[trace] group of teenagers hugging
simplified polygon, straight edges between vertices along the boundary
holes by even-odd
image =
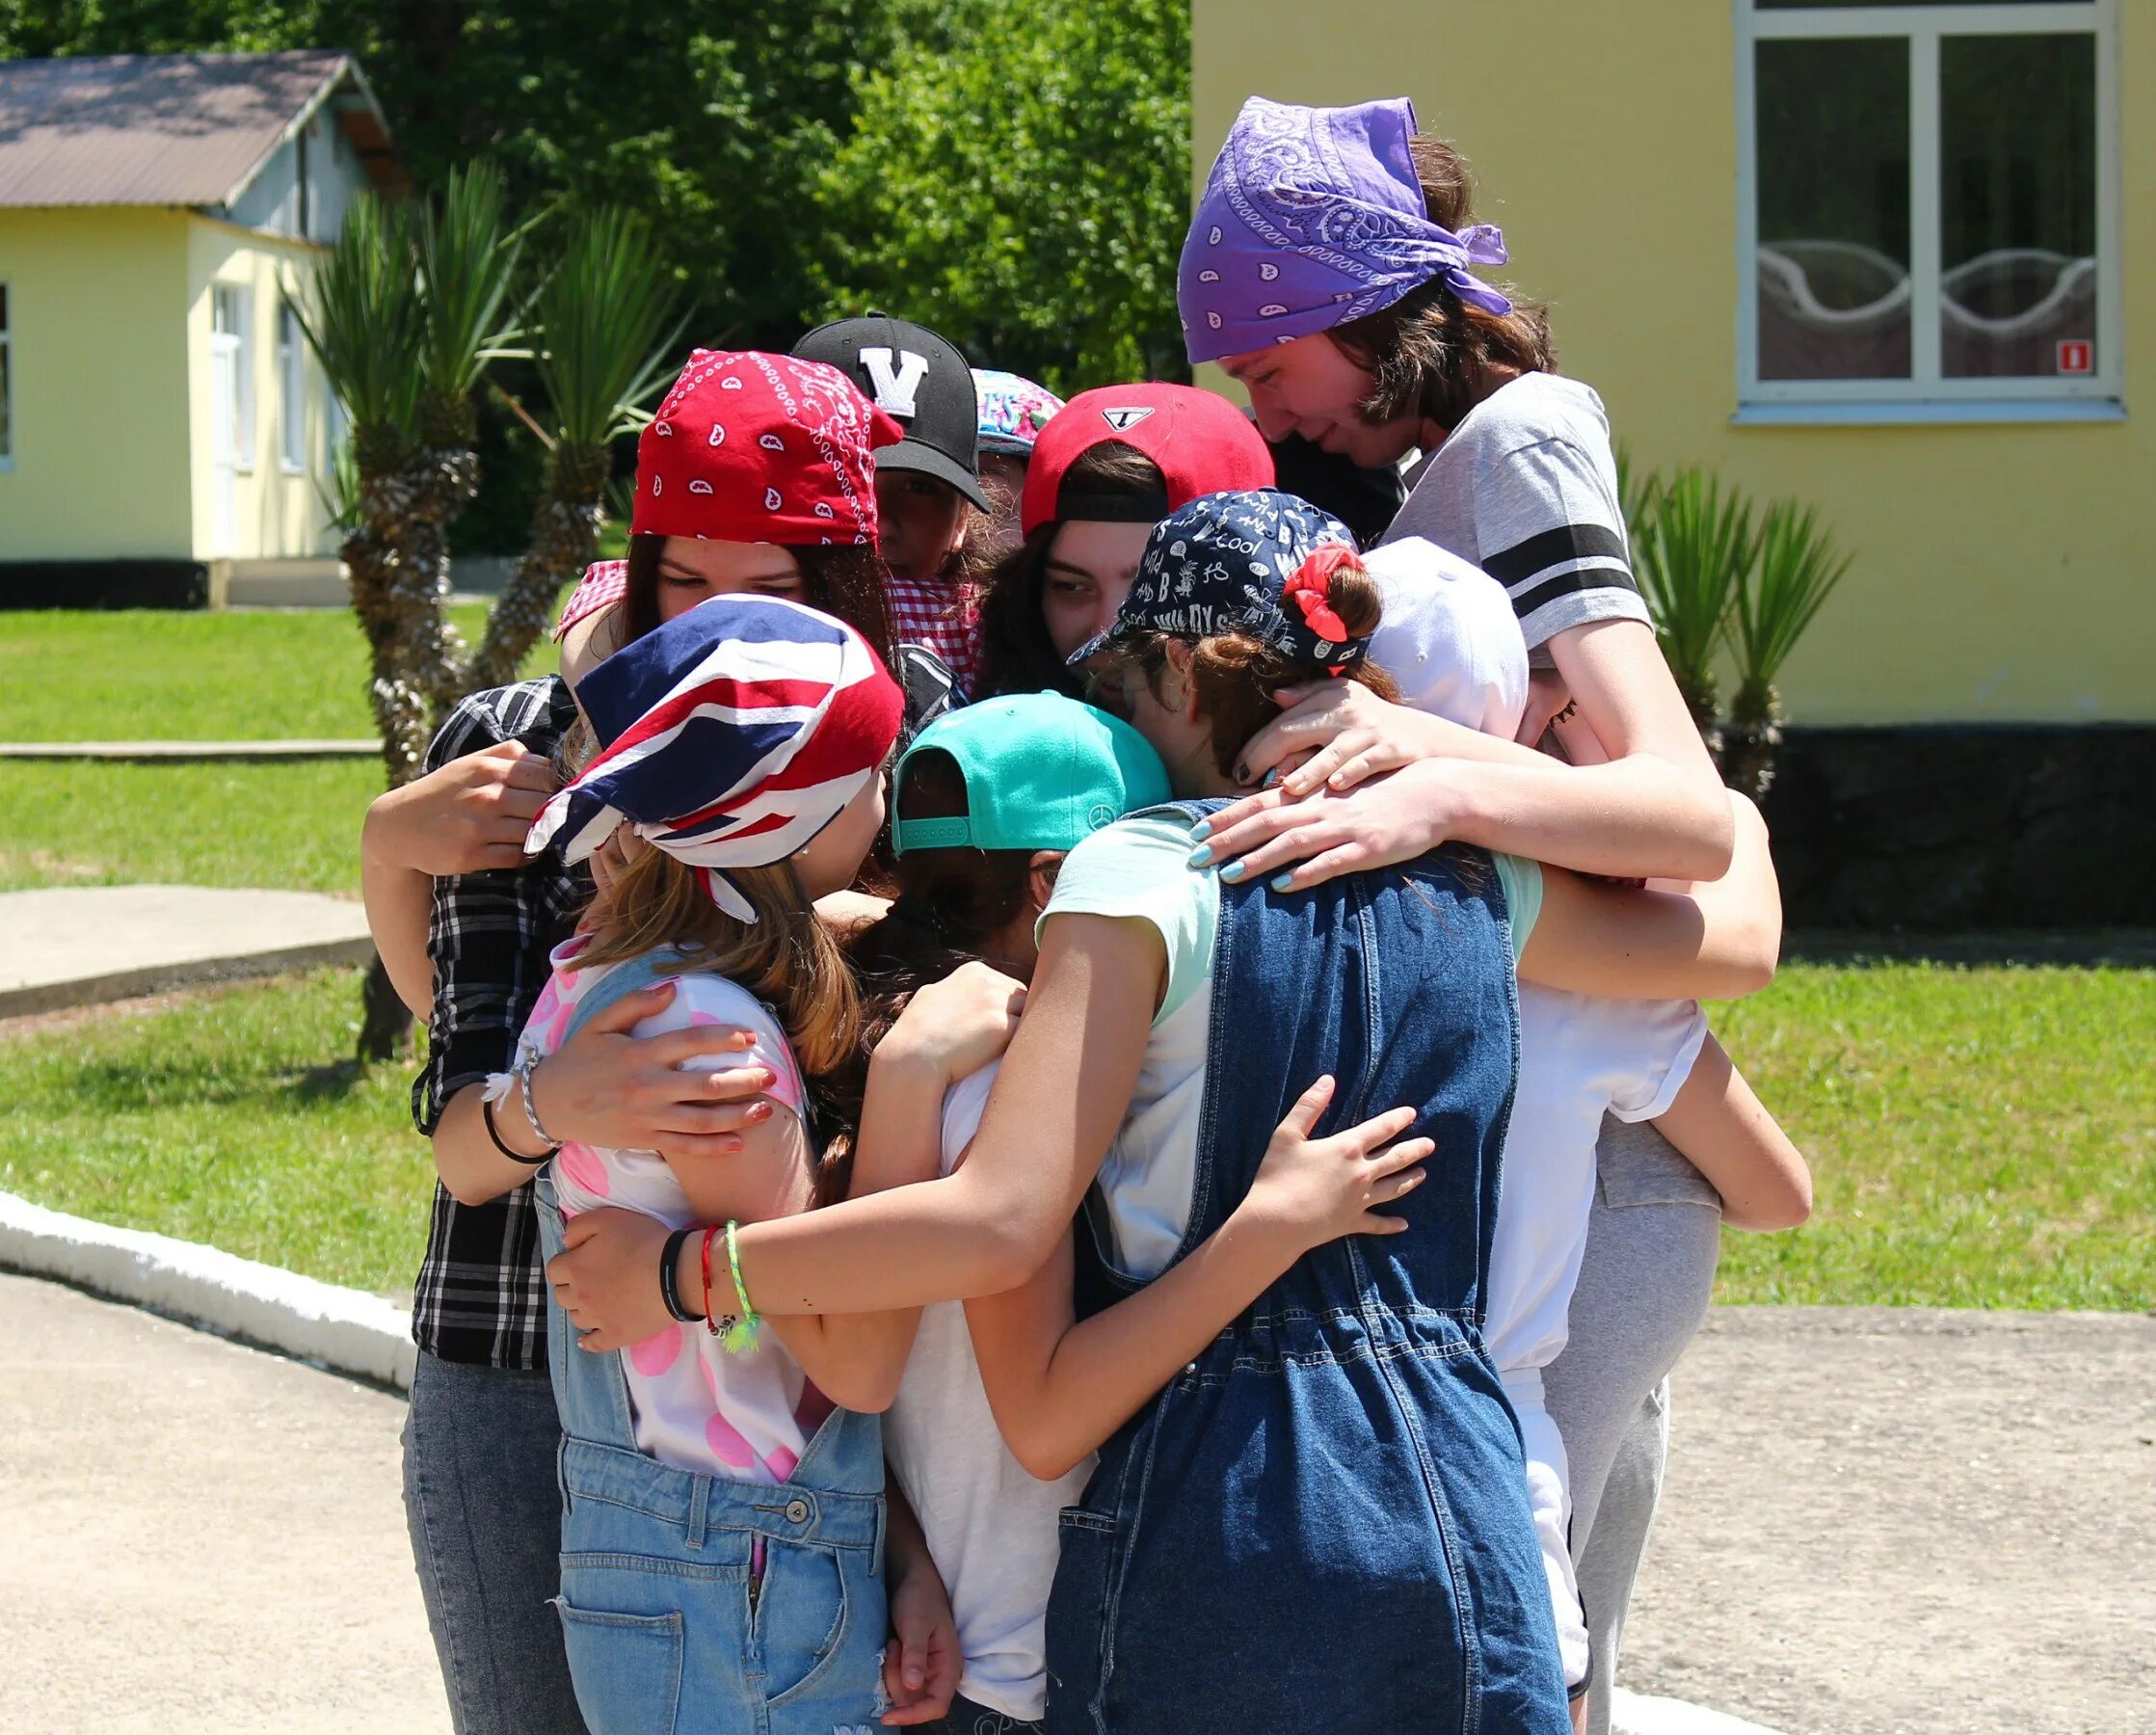
[[[811,332],[790,354],[698,351],[640,437],[628,558],[594,568],[562,613],[563,675],[474,695],[445,724],[423,777],[375,803],[363,838],[368,914],[391,979],[431,1027],[413,1108],[440,1175],[418,1292],[405,1493],[419,1573],[458,1729],[834,1733],[895,1724],[961,1731],[1565,1731],[1599,1727],[1667,1449],[1666,1375],[1706,1309],[1721,1227],[1790,1228],[1809,1212],[1807,1167],[1710,1033],[1698,1001],[1752,993],[1773,974],[1781,911],[1760,817],[1721,787],[1665,668],[1632,576],[1601,401],[1555,369],[1545,316],[1484,280],[1503,240],[1469,220],[1467,168],[1399,99],[1320,110],[1251,99],[1218,157],[1184,250],[1178,292],[1192,362],[1217,361],[1248,389],[1253,414],[1193,387],[1114,383],[1058,401],[909,323],[872,314]]]

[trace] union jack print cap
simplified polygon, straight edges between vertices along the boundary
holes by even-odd
[[[903,709],[902,691],[859,631],[835,619],[781,598],[736,595],[709,599],[611,654],[583,677],[576,695],[601,746],[589,767],[549,800],[527,836],[525,851],[535,855],[559,837],[565,861],[583,861],[624,822],[660,850],[702,869],[714,903],[745,923],[757,920],[752,906],[725,878],[726,869],[780,863],[806,845],[877,775],[898,734]]]

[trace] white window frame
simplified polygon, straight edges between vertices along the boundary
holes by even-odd
[[[14,432],[12,402],[13,367],[12,334],[9,284],[0,280],[0,429],[4,429],[4,441],[0,441],[0,472],[12,471],[14,467],[13,446]]]
[[[237,418],[235,470],[248,475],[255,469],[257,433],[254,398],[253,294],[250,285],[217,282],[212,287],[212,350],[228,340],[237,348]],[[218,330],[217,304],[226,295],[233,299],[235,332],[227,333]]]
[[[279,299],[277,352],[279,393],[279,467],[285,474],[305,474],[306,467],[306,344],[298,321],[296,310],[288,300]]]
[[[1734,0],[1736,47],[1739,422],[2058,420],[2116,419],[2122,416],[2122,224],[2116,0],[2061,0],[2057,3],[1836,7],[1763,10],[1752,0]],[[1948,36],[2089,35],[2095,39],[2096,369],[2089,376],[1946,378],[1941,372],[1940,41]],[[1910,375],[1893,379],[1762,380],[1758,374],[1758,209],[1755,82],[1756,43],[1765,40],[1882,38],[1906,40],[1910,65]]]

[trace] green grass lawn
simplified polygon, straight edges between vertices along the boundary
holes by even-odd
[[[365,697],[366,658],[359,629],[348,611],[320,610],[246,613],[0,612],[0,740],[365,738],[373,734]],[[268,762],[0,761],[0,892],[56,885],[166,883],[358,893],[358,829],[366,804],[384,787],[381,762],[365,760]],[[469,639],[484,629],[484,609],[469,605],[451,612]],[[525,672],[550,671],[556,663],[553,646],[536,648]]]
[[[49,886],[163,883],[359,893],[359,831],[366,803],[384,787],[381,761],[370,759],[258,763],[236,761],[185,762],[0,761],[0,892]]]
[[[262,985],[245,985],[72,1018],[0,1040],[0,1188],[63,1211],[215,1244],[235,1253],[365,1289],[407,1292],[422,1247],[433,1173],[426,1149],[410,1129],[407,1068],[380,1067],[361,1077],[339,1060],[353,1048],[359,973],[329,969]]]
[[[1870,967],[1790,966],[1767,994],[1717,1013],[1717,1028],[1815,1163],[1819,1208],[1812,1225],[1789,1237],[1727,1236],[1722,1299],[2141,1310],[2156,1306],[2149,1226],[2156,1218],[2156,1089],[2146,1058],[2156,1038],[2156,971],[1959,968],[1899,964]],[[334,1064],[349,1051],[357,1006],[357,973],[327,971],[0,1034],[0,1187],[59,1209],[202,1241],[332,1279],[392,1292],[408,1284],[420,1253],[432,1171],[406,1115],[410,1066],[380,1068],[360,1079]]]
[[[360,631],[349,609],[225,612],[99,611],[0,612],[0,741],[368,738],[374,732],[367,697],[367,655]],[[467,604],[449,611],[469,643],[484,629],[485,607]],[[533,652],[526,673],[554,668],[554,648],[546,642]]]

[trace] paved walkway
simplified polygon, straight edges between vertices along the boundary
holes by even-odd
[[[1703,1702],[1797,1735],[2115,1735],[2156,1728],[2156,1674],[2148,1656],[2156,1616],[2156,1317],[1912,1310],[1745,1308],[1717,1311],[1676,1375],[1667,1495],[1628,1633],[1623,1678],[1628,1687]]]
[[[255,1731],[426,1735],[449,1727],[409,1551],[399,1491],[400,1399],[54,1285],[0,1274],[0,1725],[26,1731],[144,1731],[161,1735],[244,1735]]]
[[[372,955],[363,910],[359,902],[307,893],[153,886],[58,888],[0,894],[0,1017],[17,1016],[163,991],[178,986],[327,963],[363,962]]]
[[[2156,1479],[2156,1318],[1755,1309],[1717,1313],[1680,1372],[1670,1491],[1629,1635],[1626,1685],[1743,1714],[1792,1735],[2109,1735],[2154,1726],[2145,1656],[2156,1613],[2156,1532],[2145,1512]],[[399,1400],[47,1284],[0,1274],[0,1642],[9,1726],[43,1730],[433,1732],[446,1723],[409,1558],[398,1491]]]

